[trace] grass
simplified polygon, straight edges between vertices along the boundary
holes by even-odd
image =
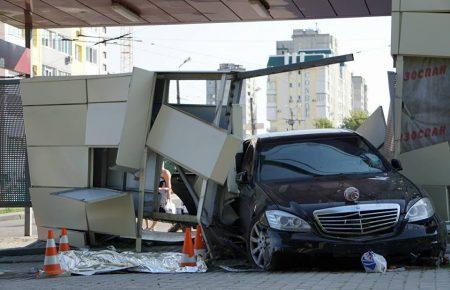
[[[20,212],[24,210],[23,208],[0,208],[0,214],[3,214],[16,212]]]

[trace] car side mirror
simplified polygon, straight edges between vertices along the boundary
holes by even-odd
[[[391,162],[392,167],[396,170],[399,171],[403,170],[403,168],[400,161],[397,159],[392,159]]]
[[[236,174],[236,182],[239,184],[248,184],[249,182],[248,176],[248,172],[247,171],[243,171]]]

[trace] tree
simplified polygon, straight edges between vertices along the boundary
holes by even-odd
[[[341,128],[344,128],[349,129],[354,131],[362,124],[368,119],[368,115],[366,111],[360,110],[352,110],[349,117],[344,118]]]
[[[316,119],[313,124],[315,128],[333,128],[333,125],[331,121],[326,118],[318,118],[320,119]]]

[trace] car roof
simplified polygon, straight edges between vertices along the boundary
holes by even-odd
[[[261,142],[277,139],[299,139],[315,137],[338,136],[359,135],[355,132],[347,129],[308,129],[304,130],[296,130],[280,132],[272,132],[259,135],[255,136],[254,138],[258,139],[258,142],[263,141]]]

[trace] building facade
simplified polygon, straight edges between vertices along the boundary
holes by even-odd
[[[89,75],[106,74],[108,70],[107,65],[107,51],[105,43],[95,44],[106,37],[106,28],[100,27],[96,28],[79,28],[57,29],[48,30],[46,29],[38,29],[33,31],[31,54],[32,76],[56,76],[79,75]]]
[[[105,74],[108,72],[107,61],[107,49],[104,43],[95,44],[103,39],[107,36],[106,28],[102,27],[96,28],[79,28],[57,29],[36,29],[32,31],[31,50],[31,76],[57,76],[101,74]],[[25,37],[24,30],[5,24],[1,23],[0,28],[0,36],[7,41],[21,46],[25,46]],[[15,72],[9,71],[2,69],[0,73],[3,76],[12,76],[17,74]]]
[[[255,99],[255,93],[260,89],[256,88],[254,80],[244,80],[241,93],[241,98],[240,103],[243,109],[243,119],[244,131],[248,137],[249,136],[252,135],[252,121],[254,126],[256,126],[256,122],[257,110]],[[217,96],[220,90],[221,82],[220,80],[208,80],[206,84],[206,103],[209,105],[215,105],[216,103]],[[242,65],[230,63],[224,63],[220,65],[218,71],[245,71],[245,69]],[[225,95],[229,95],[229,83],[226,87]],[[226,100],[224,100],[223,104],[226,105]]]
[[[270,131],[281,131],[314,128],[315,120],[324,118],[331,121],[334,127],[340,126],[344,118],[349,116],[352,106],[352,90],[351,70],[344,64],[337,64],[324,67],[318,67],[305,70],[273,75],[269,76],[267,82],[267,118],[270,123]],[[291,41],[277,41],[276,48],[277,54],[269,57],[267,66],[270,67],[315,60],[334,56],[338,54],[337,40],[331,34],[321,34],[316,30],[294,30]]]
[[[368,106],[367,85],[365,79],[361,76],[352,76],[352,110],[360,110],[364,111],[368,114]]]

